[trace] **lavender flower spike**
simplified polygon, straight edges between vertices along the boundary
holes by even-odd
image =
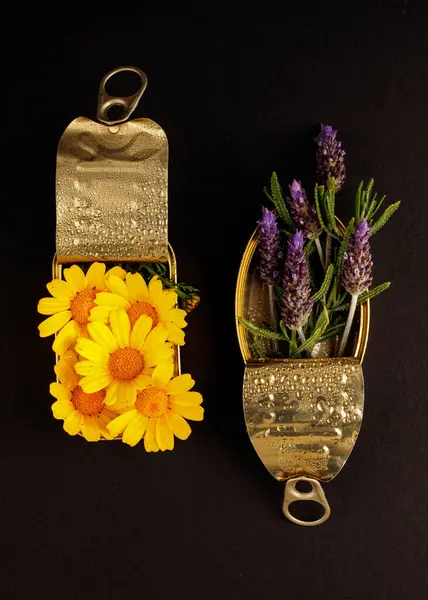
[[[260,276],[263,282],[270,286],[276,285],[280,274],[279,267],[282,256],[279,245],[280,237],[277,221],[274,212],[262,207],[262,219],[258,222],[259,226],[259,232],[258,247],[260,260],[259,265]]]
[[[290,196],[287,200],[289,205],[291,215],[298,228],[303,231],[304,236],[309,239],[316,238],[321,234],[322,230],[321,226],[319,222],[315,205],[309,202],[305,191],[301,184],[301,182],[294,179],[291,185],[289,185]]]
[[[373,280],[372,269],[373,264],[371,256],[369,240],[370,236],[370,226],[364,217],[356,228],[349,240],[347,250],[344,255],[342,275],[342,284],[347,291],[353,295],[358,295],[366,291],[370,286]]]
[[[281,313],[282,318],[286,326],[293,330],[297,330],[302,339],[302,328],[306,323],[313,306],[311,295],[308,266],[303,250],[304,242],[304,236],[302,231],[297,231],[290,239],[288,243],[288,250],[283,281],[283,288],[284,292]]]
[[[319,183],[326,186],[329,178],[334,179],[336,186],[336,190],[340,190],[344,183],[346,176],[346,171],[344,161],[345,152],[342,148],[341,142],[336,139],[337,130],[335,130],[329,125],[325,125],[321,124],[321,129],[319,134],[315,140],[318,144],[317,157],[317,174],[319,178]]]
[[[343,356],[348,340],[358,301],[358,296],[369,288],[373,280],[372,269],[373,263],[371,257],[369,240],[370,236],[370,228],[366,219],[362,219],[349,240],[347,250],[344,255],[344,259],[342,273],[342,284],[347,291],[351,294],[351,301],[347,320],[341,342],[338,355]]]

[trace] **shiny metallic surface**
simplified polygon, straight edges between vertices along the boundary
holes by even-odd
[[[303,476],[297,478],[289,479],[286,484],[284,492],[283,511],[284,515],[291,521],[296,524],[304,526],[314,526],[322,524],[329,518],[331,511],[324,492],[319,482],[314,479]],[[294,516],[290,509],[292,504],[301,501],[310,501],[320,503],[324,510],[324,514],[319,519],[311,521],[305,521]],[[310,491],[306,492],[300,492],[297,488],[298,482],[306,482],[310,487]]]
[[[113,125],[124,122],[128,119],[137,106],[147,86],[147,76],[143,71],[135,67],[127,66],[114,69],[104,76],[100,83],[98,99],[97,114],[97,118],[99,121],[109,125]],[[108,94],[105,87],[107,82],[116,75],[125,72],[132,72],[136,74],[140,77],[141,83],[140,87],[136,93],[130,96],[120,97],[113,97]],[[109,109],[114,106],[122,107],[123,111],[120,117],[113,120],[108,118]]]
[[[168,261],[168,143],[166,135],[160,126],[148,119],[139,119],[111,127],[80,117],[70,123],[59,142],[57,157],[56,193],[57,219],[56,251],[59,263],[102,260]]]
[[[271,474],[280,481],[303,475],[327,482],[339,473],[352,451],[360,430],[364,405],[364,387],[361,363],[357,358],[328,359],[272,360],[247,364],[245,369],[243,395],[245,419],[249,436],[257,454]]]

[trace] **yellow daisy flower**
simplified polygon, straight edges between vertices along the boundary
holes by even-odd
[[[92,322],[88,324],[88,334],[93,339],[78,338],[75,349],[85,360],[77,363],[75,367],[77,373],[83,376],[80,382],[82,389],[87,393],[93,393],[106,388],[105,404],[109,406],[114,406],[115,410],[133,405],[136,399],[137,389],[144,387],[147,376],[153,372],[153,368],[160,363],[165,362],[172,364],[173,349],[172,344],[166,343],[167,331],[163,326],[159,325],[152,329],[152,319],[146,315],[139,317],[131,331],[131,324],[128,314],[123,310],[115,309],[110,312],[110,321],[111,331],[104,323]]]
[[[141,315],[147,315],[152,319],[153,327],[159,324],[163,324],[169,334],[167,340],[177,345],[184,345],[184,333],[182,329],[187,326],[185,319],[186,311],[176,308],[177,294],[174,290],[167,290],[163,289],[162,283],[157,276],[152,277],[148,285],[139,273],[132,274],[128,273],[126,277],[126,282],[116,276],[111,276],[106,283],[110,293],[102,292],[96,295],[95,302],[99,308],[110,310],[114,308],[126,309],[132,327]],[[93,314],[95,320],[103,321],[103,312]]]
[[[146,379],[143,387],[140,387],[133,407],[111,421],[107,426],[111,435],[115,437],[122,434],[122,441],[134,447],[144,436],[144,444],[146,451],[152,452],[172,450],[174,446],[174,436],[183,440],[188,438],[191,432],[190,427],[185,419],[199,421],[203,419],[202,397],[199,392],[189,391],[194,385],[194,381],[189,374],[182,375],[172,378],[173,372],[173,364],[160,364],[155,368],[152,377]]]
[[[52,406],[53,417],[64,421],[63,427],[65,431],[71,435],[81,433],[87,441],[94,442],[99,441],[101,437],[112,439],[106,427],[115,414],[106,408],[104,402],[106,394],[104,389],[91,394],[85,393],[80,385],[79,378],[74,369],[76,363],[78,359],[74,352],[69,350],[61,358],[55,366],[55,372],[60,382],[50,384],[50,392],[56,399]]]
[[[79,336],[86,335],[86,326],[92,317],[90,313],[92,309],[96,312],[92,318],[100,318],[106,311],[97,307],[94,302],[97,292],[105,290],[108,279],[112,276],[119,280],[125,276],[125,271],[119,267],[115,267],[105,273],[106,267],[104,263],[93,263],[85,275],[80,267],[74,265],[64,270],[65,281],[56,278],[46,285],[52,297],[43,298],[39,301],[37,309],[40,314],[51,315],[38,326],[41,337],[45,337],[58,333],[52,347],[57,354],[62,354],[71,347]]]

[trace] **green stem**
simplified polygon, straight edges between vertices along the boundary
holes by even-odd
[[[322,247],[318,236],[316,239],[315,237],[315,243],[319,256],[321,263],[324,269],[325,269],[324,257]]]
[[[347,320],[344,332],[341,341],[338,354],[339,357],[343,356],[344,351],[346,347],[348,340],[355,313],[358,302],[358,294],[351,294],[351,301]]]
[[[274,331],[277,331],[276,308],[275,303],[275,285],[268,285],[269,303],[270,322]],[[278,340],[272,340],[273,351],[278,352]]]

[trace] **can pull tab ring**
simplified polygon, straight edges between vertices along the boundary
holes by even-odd
[[[331,511],[324,492],[319,482],[315,479],[303,476],[287,480],[284,493],[283,511],[285,516],[295,524],[305,526],[314,526],[322,524],[329,518]],[[324,514],[316,520],[310,521],[301,520],[293,515],[290,511],[290,505],[300,501],[310,501],[320,503],[324,510]],[[296,486],[301,482],[305,482],[308,491],[299,491]]]
[[[126,121],[135,109],[144,92],[147,85],[147,75],[141,70],[132,66],[127,66],[114,69],[105,75],[100,82],[98,98],[97,117],[99,121],[108,125],[114,125]],[[140,77],[141,81],[140,87],[136,93],[130,96],[118,97],[109,96],[105,88],[106,84],[113,76],[126,71],[135,73]],[[117,119],[108,119],[108,112],[111,107],[122,107],[122,114]]]

